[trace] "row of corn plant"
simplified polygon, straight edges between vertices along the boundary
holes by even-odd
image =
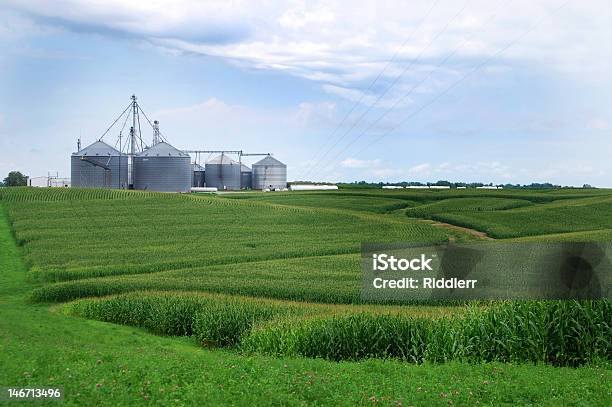
[[[139,292],[104,298],[80,300],[64,305],[64,312],[71,315],[144,328],[156,334],[174,336],[194,336],[202,345],[220,347],[230,347],[238,344],[242,336],[246,333],[257,323],[285,315],[304,315],[309,313],[326,312],[327,308],[313,307],[305,307],[297,304],[250,298],[186,292]]]
[[[436,243],[447,240],[446,232],[413,220],[354,211],[333,212],[310,208],[295,208],[288,210],[286,206],[227,199],[124,191],[118,191],[119,198],[112,199],[113,190],[79,190],[24,189],[3,194],[3,202],[17,240],[22,247],[25,264],[34,271],[31,276],[42,282],[49,282],[126,274],[134,274],[263,260],[359,253],[361,241],[415,241]],[[139,249],[134,250],[134,241]]]
[[[471,362],[486,362],[490,361],[547,363],[558,366],[577,366],[588,362],[608,361],[612,360],[612,306],[608,300],[595,301],[560,301],[510,302],[493,305],[484,309],[474,308],[463,317],[432,319],[414,318],[404,315],[385,315],[359,314],[314,318],[298,323],[283,321],[260,327],[245,338],[241,345],[244,351],[265,353],[274,355],[316,357],[334,360],[357,360],[367,358],[395,358],[418,363],[426,361],[437,362],[460,360]]]
[[[609,301],[541,301],[497,303],[486,307],[472,306],[466,313],[436,318],[428,318],[400,312],[385,312],[381,309],[353,311],[348,308],[336,309],[331,305],[323,306],[211,294],[150,292],[146,293],[131,293],[109,298],[79,300],[66,306],[66,312],[84,317],[146,328],[155,333],[167,335],[193,335],[201,345],[238,348],[245,353],[257,352],[277,356],[297,356],[328,359],[336,361],[375,358],[396,358],[412,363],[434,362],[439,363],[456,360],[476,363],[494,361],[520,363],[546,363],[558,366],[573,366],[602,361],[609,363],[612,357],[612,349],[609,339],[612,334],[612,306]]]

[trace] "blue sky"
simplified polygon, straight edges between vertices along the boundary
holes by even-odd
[[[34,177],[51,171],[69,175],[69,157],[80,135],[86,145],[98,138],[136,93],[147,115],[160,121],[162,132],[174,146],[187,149],[223,149],[270,152],[288,165],[289,178],[334,181],[476,181],[500,183],[552,182],[567,185],[612,186],[611,94],[612,48],[605,39],[612,37],[611,12],[604,1],[573,2],[558,10],[559,2],[545,0],[369,2],[245,2],[151,1],[144,5],[120,1],[63,1],[6,0],[0,9],[0,175],[16,168]],[[118,131],[112,131],[104,140],[114,145]],[[151,139],[151,129],[144,128],[145,141]]]

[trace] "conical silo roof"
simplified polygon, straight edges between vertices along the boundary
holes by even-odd
[[[228,155],[222,154],[206,162],[206,164],[225,164],[230,165],[239,164],[236,161],[231,159]]]
[[[241,172],[252,172],[251,168],[245,165],[246,164],[241,164]]]
[[[188,157],[189,155],[177,149],[171,145],[165,142],[160,142],[136,155],[142,157],[157,157],[155,156],[164,157]]]
[[[72,155],[79,156],[120,156],[120,152],[111,146],[104,142],[100,140],[95,142],[75,153]]]
[[[193,166],[192,170],[195,171],[205,171],[205,169],[202,165],[198,164],[193,164]]]
[[[273,157],[269,155],[259,161],[253,164],[253,166],[273,166],[286,167],[286,165]]]

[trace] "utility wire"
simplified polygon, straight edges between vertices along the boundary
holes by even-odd
[[[102,135],[98,140],[98,141],[102,141],[103,138],[117,122],[129,109],[131,107],[131,103],[126,108],[115,120],[109,127]]]
[[[467,0],[461,8],[445,25],[421,50],[415,59],[413,59],[409,65],[405,67],[401,73],[395,77],[391,84],[385,88],[383,92],[378,96],[374,103],[369,105],[366,110],[362,113],[349,129],[344,132],[343,134],[325,154],[313,165],[310,168],[306,175],[310,174],[311,170],[318,167],[318,166],[327,155],[330,152],[346,137],[361,121],[382,99],[388,92],[392,88],[396,85],[399,81],[421,58],[425,52],[448,28],[467,7],[471,0]]]
[[[541,18],[525,31],[516,37],[503,47],[475,66],[460,78],[413,112],[398,123],[398,124],[382,134],[356,153],[357,156],[402,126],[411,119],[430,106],[442,97],[458,86],[471,76],[525,37],[532,32],[543,22],[547,19],[555,15],[569,3],[569,0],[568,0],[548,14],[547,14]]]
[[[454,57],[465,44],[470,42],[478,31],[485,27],[493,21],[502,9],[506,9],[514,0],[508,0],[486,18],[484,23],[476,30],[472,31],[470,35],[462,41],[444,58],[421,79],[412,86],[407,93],[400,97],[375,120],[371,123],[354,138],[330,160],[330,166],[342,154],[358,141],[370,130],[390,113],[413,93],[417,89],[442,67],[453,57]],[[321,169],[325,172],[325,167]]]
[[[344,124],[353,112],[361,103],[369,91],[373,89],[376,84],[391,65],[403,49],[413,38],[416,33],[430,16],[432,11],[441,0],[437,0],[433,2],[425,15],[411,33],[395,52],[390,60],[389,59],[383,69],[378,74],[365,91],[363,91],[360,97],[353,105],[341,121],[334,129],[325,142],[313,157],[312,161],[317,160],[317,156],[323,151],[328,143],[333,140],[333,138],[337,132]],[[312,169],[308,169],[304,176],[308,174]],[[332,149],[337,143],[331,147]]]

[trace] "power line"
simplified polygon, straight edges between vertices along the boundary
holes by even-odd
[[[467,7],[471,0],[467,0],[460,9],[445,25],[421,50],[415,59],[413,59],[409,65],[405,67],[401,73],[395,77],[391,84],[385,88],[383,92],[378,96],[374,103],[369,105],[366,110],[362,113],[349,129],[345,131],[341,137],[337,140],[315,164],[310,167],[306,174],[307,175],[322,162],[323,158],[337,146],[361,121],[382,99],[388,92],[392,88],[396,85],[399,81],[421,58],[425,52],[448,28]]]
[[[450,60],[460,49],[463,45],[471,41],[477,32],[490,23],[496,17],[500,10],[508,7],[514,0],[509,0],[504,3],[486,18],[484,24],[481,25],[478,30],[474,30],[470,35],[461,42],[443,59],[420,80],[413,85],[409,90],[409,91],[395,101],[392,106],[386,109],[377,119],[372,122],[331,159],[329,163],[332,163],[342,154],[346,151],[370,130],[406,99],[419,87],[424,83],[436,72]]]
[[[429,17],[431,13],[440,1],[441,0],[437,0],[431,4],[431,5],[424,17],[420,21],[419,23],[411,33],[395,52],[390,60],[386,64],[366,90],[362,92],[361,97],[356,101],[348,112],[341,121],[335,128],[326,140],[323,146],[314,154],[313,161],[317,159],[317,157],[324,149],[327,144],[327,141],[331,141],[336,133],[343,125],[356,108],[363,100],[368,92],[373,89],[375,85],[403,49],[414,36],[414,35],[422,25]],[[307,175],[310,171],[310,169],[303,175]]]
[[[533,31],[543,22],[547,19],[555,15],[570,2],[568,0],[558,7],[552,12],[544,16],[537,21],[525,31],[516,37],[503,47],[493,54],[491,55],[475,66],[460,78],[413,112],[402,120],[396,125],[365,146],[357,152],[357,156],[402,126],[408,121],[430,106],[442,97],[444,96],[486,65],[506,51]]]

